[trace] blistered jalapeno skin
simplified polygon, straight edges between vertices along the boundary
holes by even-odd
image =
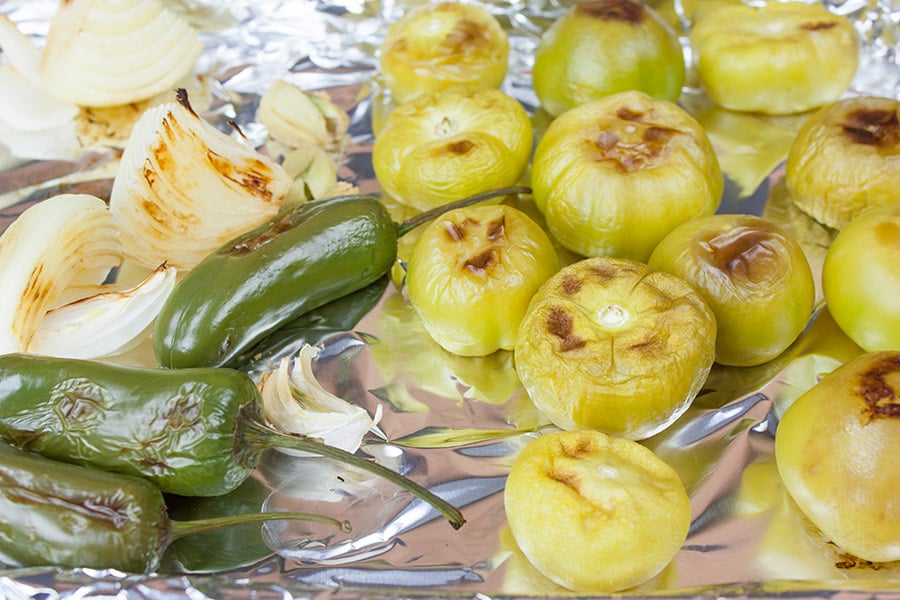
[[[721,203],[724,180],[714,149],[703,127],[692,117],[677,105],[630,90],[580,105],[553,120],[536,148],[532,162],[531,182],[537,207],[545,217],[549,231],[562,246],[583,256],[607,256],[645,261],[662,238],[678,225],[691,219],[713,214]]]
[[[691,283],[715,313],[717,324],[716,361],[721,364],[736,366],[752,366],[771,360],[783,352],[804,330],[812,315],[816,294],[813,274],[802,248],[788,233],[771,221],[753,215],[723,214],[694,219],[676,228],[660,242],[648,260],[649,267],[671,273]]]
[[[532,296],[543,282],[558,269],[558,260],[553,244],[541,227],[519,210],[505,205],[485,205],[465,208],[450,212],[429,224],[421,234],[408,263],[407,287],[409,299],[431,337],[447,351],[464,356],[485,356],[501,349],[512,350],[515,346],[518,329]]]
[[[711,3],[698,9],[690,33],[690,42],[696,57],[697,74],[706,92],[713,101],[729,110],[764,113],[776,115],[799,113],[817,108],[839,99],[849,86],[857,70],[860,44],[858,33],[849,19],[829,11],[822,3],[772,1],[750,4],[744,3]]]
[[[219,368],[164,370],[126,367],[92,361],[9,354],[0,356],[0,436],[13,445],[54,459],[147,478],[164,491],[186,496],[209,496],[228,492],[246,479],[256,464],[241,464],[234,453],[236,417],[241,407],[259,401],[259,392],[250,377],[236,370]]]
[[[844,99],[828,105],[810,116],[798,133],[790,149],[785,166],[785,184],[793,203],[815,220],[838,231],[869,207],[897,204],[897,183],[900,171],[900,100],[884,97],[864,96]]]
[[[544,109],[555,116],[588,101],[627,90],[639,90],[651,96],[675,102],[679,98],[685,78],[685,68],[683,52],[676,33],[651,7],[637,0],[588,0],[576,3],[547,29],[536,48],[532,72],[534,89]]]
[[[4,533],[0,538],[0,562],[20,566],[51,566],[106,569],[115,568],[134,573],[142,573],[157,564],[163,547],[167,521],[163,496],[153,484],[145,480],[62,463],[0,444],[0,524]]]
[[[844,552],[871,562],[888,562],[900,560],[900,497],[897,493],[900,468],[897,457],[900,452],[900,352],[868,352],[840,366],[799,397],[787,408],[776,429],[775,456],[778,470],[788,492],[801,510],[825,536]]]
[[[716,327],[714,315],[700,296],[686,281],[667,273],[650,270],[645,264],[624,259],[594,256],[564,267],[545,282],[534,296],[522,321],[515,350],[516,371],[533,402],[556,426],[568,430],[586,428],[633,439],[643,439],[665,429],[690,406],[708,376],[714,360]]]

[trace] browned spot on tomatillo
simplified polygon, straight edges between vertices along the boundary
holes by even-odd
[[[810,31],[822,31],[831,29],[836,26],[836,22],[811,22],[809,23],[805,23],[800,26],[800,29]]]
[[[664,340],[656,333],[649,333],[641,340],[631,344],[630,349],[647,356],[656,356],[662,353],[665,348]]]
[[[465,239],[465,230],[453,221],[445,221],[444,226],[444,232],[449,239],[454,242],[460,242]]]
[[[580,484],[580,479],[576,473],[570,470],[554,467],[547,474],[550,479],[558,482],[570,488],[577,489]]]
[[[551,307],[546,321],[547,331],[560,340],[559,352],[566,352],[584,347],[586,343],[584,339],[580,337],[573,332],[574,326],[572,316],[564,309],[560,307]]]
[[[898,399],[897,392],[887,380],[888,375],[900,376],[900,354],[889,354],[882,360],[873,365],[863,373],[859,374],[859,394],[864,403],[863,416],[865,421],[870,422],[882,418],[900,418],[900,399]]]
[[[881,246],[900,250],[900,225],[895,221],[882,221],[876,225],[873,235],[875,243]]]
[[[862,108],[848,113],[844,117],[841,125],[844,132],[851,141],[858,144],[891,148],[900,143],[900,121],[898,121],[897,110],[889,109],[870,109]]]
[[[644,114],[641,112],[635,111],[627,107],[620,107],[617,111],[616,115],[619,119],[627,121],[638,122],[643,118]]]
[[[697,241],[709,264],[732,279],[747,281],[763,281],[783,270],[783,266],[779,267],[779,254],[776,247],[774,232],[756,227],[738,226],[727,231],[719,232],[710,238]]]
[[[464,261],[463,266],[468,271],[478,274],[482,273],[497,262],[496,249],[489,249],[481,252],[470,257]]]
[[[643,3],[632,0],[586,0],[576,4],[576,13],[606,21],[620,21],[635,25],[639,24],[644,20],[645,12]]]
[[[665,145],[680,131],[674,129],[656,126],[650,126],[643,132],[643,141],[649,144],[661,145]]]
[[[562,291],[568,295],[573,295],[579,292],[583,285],[583,279],[573,273],[567,273],[562,276],[561,287]]]
[[[568,458],[577,459],[585,455],[590,454],[593,450],[593,442],[591,438],[586,436],[576,436],[571,441],[568,439],[562,439],[559,443],[559,454]]]
[[[614,265],[603,262],[598,262],[591,265],[587,272],[591,279],[600,283],[603,284],[612,280],[622,271],[617,269],[624,269],[624,266],[618,268]]]
[[[598,148],[604,151],[608,151],[615,147],[620,141],[619,135],[612,131],[605,130],[600,133],[595,142]]]
[[[505,237],[505,218],[503,215],[487,224],[486,229],[487,240],[496,241]]]
[[[473,47],[483,46],[489,44],[492,37],[486,24],[477,22],[467,19],[462,19],[457,23],[453,29],[448,32],[439,44],[440,54],[446,54],[461,55],[471,51]]]
[[[468,153],[475,147],[474,143],[467,139],[461,140],[449,143],[446,148],[450,153],[454,154],[463,155]]]

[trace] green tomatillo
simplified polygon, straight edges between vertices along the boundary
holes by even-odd
[[[685,65],[682,47],[674,30],[649,6],[638,0],[586,0],[575,4],[546,30],[535,51],[532,77],[534,90],[545,110],[555,116],[585,102],[625,90],[639,90],[655,97],[675,102],[679,97],[685,78]]]
[[[691,219],[713,214],[720,205],[724,184],[722,172],[714,149],[703,127],[678,105],[635,91],[627,91],[583,104],[565,113],[551,122],[536,149],[532,161],[531,181],[535,203],[546,219],[549,231],[563,247],[584,256],[603,255],[645,261],[662,238],[678,225]]]
[[[519,325],[535,292],[558,268],[557,254],[551,240],[540,226],[518,209],[505,205],[480,205],[454,210],[431,222],[421,234],[408,263],[407,287],[409,299],[432,338],[448,352],[466,356],[484,356],[501,349],[511,350],[515,347]]]
[[[811,318],[815,300],[815,283],[811,268],[800,244],[774,222],[753,215],[735,214],[717,214],[688,221],[671,231],[655,249],[647,262],[650,267],[677,275],[694,286],[714,312],[717,322],[716,362],[732,366],[752,366],[771,360],[783,352],[803,331]]]

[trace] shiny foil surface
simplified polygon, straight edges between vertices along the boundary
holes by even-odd
[[[380,302],[352,331],[325,336],[313,367],[323,386],[372,413],[381,405],[384,439],[370,435],[359,451],[423,484],[461,508],[468,523],[456,531],[431,508],[391,484],[323,459],[293,456],[270,449],[248,483],[226,497],[206,499],[169,498],[172,518],[183,519],[264,509],[320,512],[353,522],[352,534],[280,521],[180,540],[168,549],[159,573],[143,576],[110,571],[0,568],[0,598],[335,598],[493,598],[574,596],[534,571],[517,548],[505,523],[502,492],[509,467],[520,448],[548,427],[519,384],[509,351],[472,359],[447,354],[430,339],[400,290],[390,284]],[[671,598],[771,598],[900,599],[900,564],[875,565],[844,556],[806,521],[783,489],[774,463],[774,433],[784,409],[823,374],[862,351],[840,331],[825,309],[819,309],[802,337],[779,358],[758,367],[729,368],[716,365],[692,407],[674,425],[644,443],[678,471],[692,500],[692,523],[688,539],[669,567],[651,582],[615,596]],[[351,142],[337,176],[367,194],[379,192],[370,161],[374,129],[389,108],[379,89],[377,50],[387,27],[419,0],[235,0],[228,2],[183,0],[171,3],[200,29],[205,49],[196,67],[208,94],[203,117],[217,123],[234,120],[249,139],[262,145],[266,131],[255,119],[256,101],[272,80],[283,77],[306,90],[324,90],[351,115]],[[727,179],[721,212],[749,212],[770,217],[797,236],[817,274],[833,233],[793,208],[783,186],[783,160],[802,118],[729,114],[706,100],[690,80],[681,102],[709,131]],[[95,122],[107,119],[108,139],[62,156],[44,146],[31,153],[0,137],[0,232],[29,205],[66,189],[106,195],[123,140],[114,140],[118,114],[94,114]],[[855,22],[863,40],[863,61],[850,93],[900,97],[900,4],[887,0],[828,1],[828,5]],[[530,59],[541,33],[567,5],[557,0],[497,0],[488,6],[510,32],[511,64],[503,90],[520,100],[534,117],[536,136],[546,124],[530,85]],[[0,0],[0,10],[40,44],[57,3],[43,0]],[[668,19],[687,27],[686,8],[678,1],[657,6]],[[152,360],[144,347],[121,359],[139,364]],[[260,373],[275,366],[274,360],[255,365]]]

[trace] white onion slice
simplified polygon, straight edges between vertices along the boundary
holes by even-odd
[[[307,344],[300,350],[294,362],[287,358],[283,358],[277,371],[264,374],[260,383],[265,417],[272,426],[287,433],[298,434],[320,439],[325,443],[352,453],[358,449],[365,435],[371,431],[383,437],[377,426],[382,410],[380,404],[372,418],[364,408],[349,403],[324,389],[315,377],[312,367],[312,361],[318,353],[318,348]],[[302,456],[306,453],[290,450],[281,450],[285,453]]]
[[[54,307],[66,288],[73,286],[98,285],[104,281],[112,268],[122,262],[122,249],[111,215],[102,199],[86,194],[61,194],[27,208],[0,236],[0,353],[25,351],[48,310]]]
[[[51,20],[41,65],[42,73],[48,89],[56,96],[81,106],[96,107],[113,106],[142,101],[172,88],[192,70],[202,48],[197,32],[186,19],[170,10],[159,0],[69,0],[62,2]]]
[[[331,101],[326,92],[307,92],[284,80],[279,79],[272,82],[260,98],[257,114],[257,119],[266,127],[270,137],[290,147],[309,145],[317,146],[335,156],[340,156],[349,141],[348,131],[350,119],[347,113]]]
[[[28,352],[49,356],[89,359],[113,356],[124,353],[139,344],[149,333],[149,329],[176,282],[176,269],[162,265],[136,286],[126,290],[108,291],[70,303],[49,311],[41,322],[27,349]]]
[[[164,262],[181,271],[187,271],[219,246],[277,213],[291,186],[292,180],[282,167],[246,143],[244,139],[226,135],[200,117],[191,108],[183,91],[177,103],[168,103],[147,110],[135,125],[125,147],[111,193],[110,208],[121,235],[126,256],[148,269]]]

